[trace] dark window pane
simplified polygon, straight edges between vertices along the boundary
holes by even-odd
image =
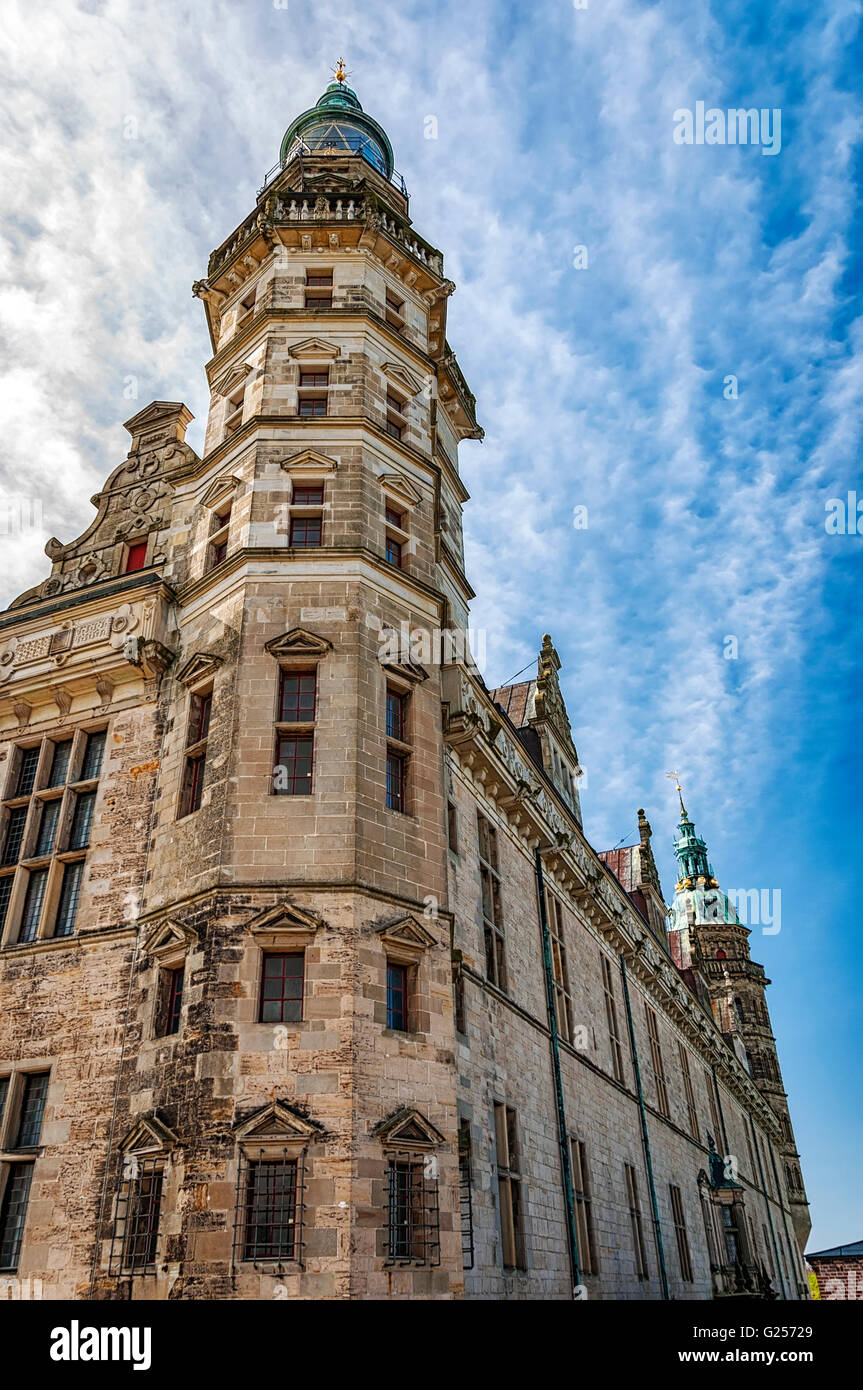
[[[38,746],[21,750],[15,795],[21,796],[30,794],[34,786],[40,751],[40,747]]]
[[[280,737],[277,741],[276,764],[274,771],[274,791],[279,794],[298,795],[308,794],[311,790],[313,758],[313,737]]]
[[[294,485],[292,497],[293,504],[299,506],[319,506],[323,504],[323,485]]]
[[[26,820],[29,807],[19,807],[10,811],[8,815],[2,853],[2,865],[15,864],[19,858]]]
[[[328,386],[328,371],[319,371],[305,372],[301,371],[299,385],[304,388],[319,388]]]
[[[178,1033],[180,1024],[184,976],[184,968],[179,968],[168,971],[166,1007],[165,1014],[165,1035],[170,1036]]]
[[[402,1031],[407,1031],[407,968],[402,965],[387,963],[387,1028]]]
[[[386,560],[397,567],[401,567],[402,561],[402,545],[387,535],[386,542]]]
[[[306,285],[310,287],[317,286],[332,286],[333,282],[332,272],[316,272],[307,274]]]
[[[16,1148],[32,1147],[38,1145],[40,1137],[50,1074],[46,1072],[26,1075]]]
[[[386,765],[386,804],[388,808],[404,812],[405,803],[406,758],[396,754],[388,754]]]
[[[1,934],[5,922],[14,882],[14,875],[10,874],[0,879],[0,932]]]
[[[73,740],[69,739],[55,745],[54,748],[49,779],[49,786],[53,788],[65,784],[68,772]]]
[[[404,518],[403,514],[388,506],[385,511],[385,519],[388,524],[400,529],[404,529],[403,524]]]
[[[260,1022],[281,1022],[298,1021],[302,1019],[304,972],[304,953],[268,953],[264,958],[260,1011]]]
[[[88,735],[83,763],[79,780],[83,781],[93,779],[100,775],[103,759],[106,737],[105,730]]]
[[[31,872],[29,876],[19,936],[19,942],[29,942],[36,938],[47,881],[48,869],[42,868]]]
[[[32,1163],[10,1165],[0,1215],[0,1270],[13,1270],[17,1268],[22,1242],[33,1169]]]
[[[226,538],[218,542],[212,544],[210,548],[210,567],[214,568],[222,563],[226,557],[228,540]]]
[[[280,675],[279,722],[313,722],[315,717],[316,672],[300,672],[296,673],[284,671]]]
[[[204,755],[186,757],[183,785],[181,793],[180,818],[197,811],[201,804],[204,784],[205,764],[206,760]]]
[[[200,742],[208,736],[212,701],[212,693],[200,695],[193,695],[190,704],[190,715],[186,746],[190,747]]]
[[[297,1160],[251,1162],[248,1166],[245,1209],[245,1234],[243,1258],[247,1260],[294,1258],[296,1245],[297,1188]]]
[[[327,415],[327,397],[301,397],[299,403],[299,415],[302,417],[322,417]]]
[[[387,736],[404,742],[404,731],[405,697],[397,692],[388,689],[386,699],[386,714]]]
[[[86,848],[89,844],[96,797],[96,791],[78,794],[75,799],[75,805],[70,832],[69,846],[71,850]]]
[[[61,803],[60,797],[42,804],[38,836],[35,851],[36,855],[49,854],[53,849],[55,841]]]
[[[5,1106],[8,1094],[10,1080],[9,1076],[4,1076],[0,1078],[0,1124],[2,1124],[3,1115],[5,1110]]]
[[[295,516],[291,521],[289,544],[293,547],[301,548],[316,547],[321,544],[321,516],[311,517]]]
[[[388,418],[386,424],[386,430],[387,434],[396,439],[401,440],[404,426]]]
[[[73,933],[77,912],[84,869],[84,861],[78,861],[64,865],[62,883],[54,933],[55,937],[67,936]]]

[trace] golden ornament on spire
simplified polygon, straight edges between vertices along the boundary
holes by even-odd
[[[679,771],[673,770],[666,773],[666,776],[675,782],[679,797],[681,809],[684,815],[686,814],[682,796],[682,788],[679,781]]]
[[[349,74],[346,68],[344,58],[340,57],[336,65],[333,70],[333,74],[336,80],[341,83],[345,82]]]

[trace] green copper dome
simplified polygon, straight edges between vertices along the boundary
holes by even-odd
[[[393,152],[388,137],[380,125],[364,112],[355,92],[341,80],[330,84],[314,107],[304,112],[293,121],[286,132],[281,145],[280,163],[283,168],[295,155],[302,153],[347,153],[359,155],[387,179],[392,178],[394,166]]]

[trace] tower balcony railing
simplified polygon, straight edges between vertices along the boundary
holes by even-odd
[[[330,136],[307,136],[297,140],[284,161],[280,161],[267,172],[257,194],[258,199],[284,168],[288,167],[293,161],[308,156],[360,156],[407,199],[408,190],[404,177],[396,170],[388,177],[377,145],[370,138],[348,131],[343,131],[338,144],[334,144]]]
[[[765,973],[763,966],[751,961],[736,961],[728,959],[705,959],[701,965],[705,975],[722,977],[726,972],[731,976],[742,975],[764,979]]]
[[[219,274],[249,240],[258,234],[265,220],[275,224],[289,222],[344,221],[348,223],[374,221],[381,231],[437,276],[443,275],[443,262],[441,252],[420,237],[406,221],[397,217],[375,200],[368,201],[360,194],[357,198],[317,192],[307,197],[290,188],[272,194],[264,214],[259,205],[226,241],[211,254],[208,269],[209,278]],[[470,396],[465,384],[465,394]]]

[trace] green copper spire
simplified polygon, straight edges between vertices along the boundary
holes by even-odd
[[[681,818],[678,828],[678,836],[673,842],[674,851],[678,861],[680,873],[677,889],[694,887],[698,884],[713,886],[718,886],[712,867],[708,859],[706,842],[696,834],[695,828],[683,804],[681,795]]]
[[[336,80],[330,84],[314,106],[297,117],[287,129],[281,145],[280,162],[283,167],[298,154],[352,154],[360,156],[387,179],[391,179],[394,168],[393,150],[382,127],[364,112],[356,93],[346,85],[344,61],[340,60],[335,70]]]

